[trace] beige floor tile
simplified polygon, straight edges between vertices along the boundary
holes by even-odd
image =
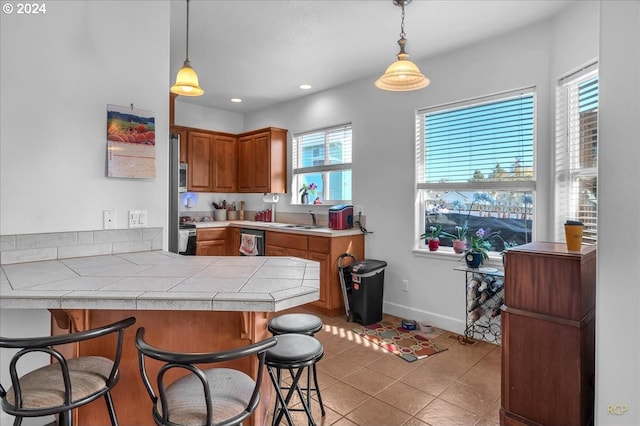
[[[370,395],[375,395],[395,382],[397,380],[390,377],[369,369],[366,367],[344,377],[341,381],[347,384]]]
[[[408,414],[388,404],[376,399],[370,399],[345,416],[360,426],[373,425],[386,426],[401,425],[407,421],[410,417]]]
[[[499,389],[500,388],[488,391],[475,388],[460,382],[455,382],[442,393],[438,397],[443,400],[472,412],[480,415],[486,412],[500,395]]]
[[[396,382],[383,390],[374,397],[413,416],[421,410],[436,397],[418,389],[400,382]]]
[[[417,418],[432,426],[468,426],[475,425],[480,418],[478,415],[459,407],[439,399],[435,399],[415,416]]]
[[[325,407],[327,407],[342,415],[346,415],[371,398],[371,396],[350,386],[340,382],[338,382],[330,387],[322,390],[322,396]]]
[[[321,372],[332,376],[336,378],[340,379],[363,368],[363,366],[356,360],[338,355],[320,360],[317,365],[317,370]]]
[[[362,342],[362,343],[348,349],[341,353],[340,355],[346,357],[350,357],[350,358],[358,361],[362,366],[366,366],[371,363],[385,356],[390,355],[385,351],[377,345],[374,345],[367,341]]]
[[[334,423],[331,424],[331,426],[361,426],[357,424],[345,417],[341,417],[339,420]]]
[[[432,426],[427,423],[426,423],[421,420],[414,417],[412,417],[405,423],[401,426]]]
[[[429,359],[425,359],[412,362],[408,362],[390,353],[381,357],[366,366],[370,369],[394,378],[399,378],[418,368],[423,363]]]
[[[425,392],[435,396],[439,395],[453,383],[454,383],[456,379],[450,375],[443,374],[436,370],[421,368],[417,368],[399,379],[399,381]]]

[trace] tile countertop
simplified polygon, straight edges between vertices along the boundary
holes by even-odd
[[[142,252],[41,261],[2,265],[0,272],[0,309],[109,309],[144,310],[196,310],[266,312],[275,312],[319,300],[319,262],[291,257],[185,256],[163,251]]]
[[[343,230],[336,230],[321,226],[314,228],[310,225],[298,224],[292,224],[272,222],[242,221],[209,221],[207,222],[193,222],[197,228],[227,227],[229,226],[242,228],[263,229],[268,230],[319,236],[335,237],[361,234],[363,232],[358,228],[354,228]]]

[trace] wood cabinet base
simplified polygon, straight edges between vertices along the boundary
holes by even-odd
[[[126,330],[120,367],[120,380],[112,392],[116,414],[121,425],[150,425],[154,423],[151,416],[152,405],[140,376],[134,339],[137,327],[146,327],[145,339],[159,347],[177,351],[194,352],[206,352],[241,347],[261,340],[270,336],[266,326],[271,314],[263,312],[190,311],[79,310],[52,310],[52,336],[68,333],[69,329],[60,328],[71,325],[72,330],[80,331],[105,325],[130,316],[136,316],[136,325]],[[98,401],[74,411],[74,424],[86,426],[103,426],[110,423],[106,407]],[[70,356],[110,354],[114,352],[109,342],[98,339],[77,344],[66,350]],[[260,404],[248,424],[265,425],[272,391],[272,386],[265,371],[262,384]],[[257,359],[232,361],[225,366],[241,370],[255,378],[257,374]],[[159,366],[148,360],[147,365],[151,376],[155,377]]]

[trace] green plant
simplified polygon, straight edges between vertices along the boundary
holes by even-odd
[[[455,228],[456,234],[452,234],[447,232],[443,232],[442,231],[441,236],[448,238],[452,240],[461,240],[466,241],[467,237],[468,229],[468,220],[465,220],[465,221],[462,226],[455,226]]]
[[[479,228],[471,237],[470,241],[470,245],[466,252],[467,253],[478,253],[482,254],[483,259],[489,259],[489,252],[492,248],[491,238],[496,237],[500,238],[498,232],[493,232],[488,234],[483,228]]]
[[[438,239],[441,235],[442,226],[440,224],[436,224],[436,225],[429,226],[429,230],[426,232],[420,235],[420,238],[423,239],[427,240],[432,239]]]
[[[317,187],[314,183],[310,183],[308,186],[306,183],[303,183],[302,187],[300,188],[299,192],[303,194],[306,193],[310,193],[311,195],[315,195]]]

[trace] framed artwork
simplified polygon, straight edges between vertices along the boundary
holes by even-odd
[[[156,173],[155,158],[155,120],[153,112],[136,109],[131,106],[127,107],[112,105],[107,105],[107,176],[125,178],[154,178]]]

